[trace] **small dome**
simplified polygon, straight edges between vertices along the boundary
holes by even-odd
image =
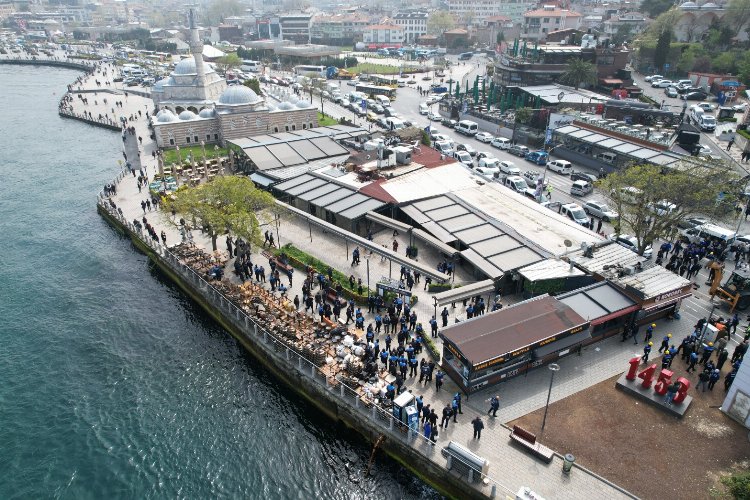
[[[202,118],[213,118],[215,115],[215,111],[211,108],[203,108],[199,113],[199,117]]]
[[[680,8],[697,8],[697,4],[695,2],[689,1],[680,5]]]
[[[169,78],[165,78],[158,81],[154,84],[152,88],[152,92],[164,92],[163,88],[165,84],[171,84],[171,77]]]
[[[178,116],[179,119],[184,121],[196,119],[198,117],[192,111],[186,110],[181,112]]]
[[[164,109],[157,113],[157,122],[162,123],[166,123],[176,121],[177,117],[168,109]]]
[[[222,94],[219,99],[219,104],[235,105],[248,104],[260,101],[260,97],[251,89],[243,85],[231,85]]]
[[[174,74],[181,75],[197,74],[195,60],[192,58],[187,58],[178,62],[175,67]]]
[[[710,2],[703,4],[701,7],[705,9],[714,9],[718,8],[718,5],[712,2]]]
[[[303,99],[300,99],[296,104],[297,107],[300,108],[308,108],[312,106],[309,102]]]
[[[269,111],[272,111],[276,109],[276,106],[273,104],[267,101],[266,106]]]
[[[277,105],[277,109],[280,110],[289,110],[294,109],[294,105],[291,103],[287,101],[283,101]]]

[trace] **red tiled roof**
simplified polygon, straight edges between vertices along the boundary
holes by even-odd
[[[359,192],[366,195],[381,201],[388,203],[397,203],[397,200],[390,195],[390,194],[380,185],[388,179],[379,179],[361,188],[360,188]]]
[[[583,14],[573,11],[568,11],[560,9],[551,10],[537,9],[538,10],[529,11],[523,14],[525,18],[526,17],[561,17],[564,15],[567,17],[581,17]]]

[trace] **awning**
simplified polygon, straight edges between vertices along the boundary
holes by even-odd
[[[591,338],[590,331],[587,329],[583,331],[554,342],[545,345],[534,350],[533,353],[535,359],[540,359],[555,352],[560,351],[585,341]]]
[[[258,172],[253,172],[249,177],[254,183],[262,187],[267,187],[277,181],[272,178],[263,175]]]
[[[597,325],[602,324],[608,321],[630,313],[636,311],[640,309],[640,304],[636,304],[622,310],[616,311],[604,316],[602,316],[591,321],[592,327]]]
[[[421,240],[446,255],[451,256],[455,255],[459,253],[459,251],[449,245],[444,243],[426,232],[422,230],[418,229],[414,229],[413,234],[416,238]]]
[[[683,294],[665,301],[658,302],[642,309],[643,312],[647,313],[664,307],[675,303],[683,299],[691,296],[693,294],[690,292]]]
[[[441,292],[433,296],[434,301],[436,306],[441,306],[473,297],[479,295],[496,291],[495,290],[494,280],[489,279],[463,286],[462,286]]]
[[[375,222],[391,229],[400,230],[398,231],[407,232],[412,229],[412,226],[395,220],[383,215],[379,214],[375,212],[368,212],[366,215],[366,219]]]

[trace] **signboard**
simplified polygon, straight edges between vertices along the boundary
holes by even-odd
[[[549,124],[548,130],[554,130],[561,127],[571,124],[575,118],[575,115],[570,115],[559,113],[550,113]]]
[[[376,287],[377,289],[385,291],[391,291],[406,297],[411,297],[412,293],[407,289],[402,281],[385,277],[381,277],[381,279],[377,282]]]
[[[367,101],[364,99],[362,99],[360,105],[360,107],[364,110],[366,110],[367,106]]]

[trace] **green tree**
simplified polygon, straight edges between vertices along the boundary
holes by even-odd
[[[724,52],[714,56],[712,64],[714,70],[718,73],[734,73],[735,71],[736,65],[740,56],[737,52]]]
[[[242,63],[242,61],[238,55],[234,53],[229,53],[224,56],[220,57],[217,61],[217,66],[220,72],[225,72],[239,67]]]
[[[251,243],[258,244],[262,242],[258,214],[276,210],[276,203],[269,193],[257,189],[251,180],[245,176],[220,176],[209,182],[193,187],[183,186],[170,198],[164,198],[165,214],[169,214],[173,209],[189,221],[194,220],[203,227],[207,227],[212,241],[213,250],[217,250],[217,237],[227,231]],[[164,218],[171,223],[176,223],[169,217]]]
[[[258,95],[262,95],[260,86],[259,82],[257,78],[250,78],[252,79],[245,80],[243,83],[244,86],[248,87],[252,90]]]
[[[747,30],[746,24],[750,21],[750,0],[730,0],[724,20],[727,20],[728,26],[732,29],[734,36],[739,36],[743,28]]]
[[[501,31],[497,33],[496,38],[496,43],[499,44],[505,41],[505,38],[504,31]]]
[[[694,161],[684,161],[675,168],[663,172],[662,167],[648,164],[632,166],[609,175],[598,183],[601,190],[610,201],[613,209],[620,214],[615,226],[616,233],[625,232],[634,235],[637,241],[639,254],[643,254],[646,247],[658,238],[667,238],[677,225],[688,217],[701,215],[714,219],[726,218],[727,207],[733,207],[737,198],[726,190],[739,184],[739,179],[732,169],[720,162],[710,164]],[[655,210],[654,205],[661,202],[674,204],[672,210]]]
[[[428,33],[436,36],[441,37],[444,32],[453,29],[456,23],[454,18],[448,11],[435,11],[430,14],[428,19],[426,28]]]
[[[671,44],[672,33],[671,28],[665,28],[658,36],[654,57],[654,65],[657,71],[661,71],[663,69],[668,58]]]
[[[244,13],[245,7],[237,0],[214,0],[210,5],[207,11],[207,24],[218,24],[226,17],[239,15]]]
[[[521,107],[523,108],[518,108],[515,112],[515,121],[520,124],[524,125],[530,122],[533,114],[531,108],[525,107]]]
[[[560,77],[560,81],[565,84],[574,86],[577,90],[581,84],[586,86],[595,85],[597,82],[597,71],[595,65],[592,64],[581,59],[573,59],[567,66],[566,72]]]
[[[655,18],[672,8],[674,6],[674,2],[671,0],[644,0],[640,6],[640,11],[648,13],[649,17]]]
[[[622,24],[617,27],[616,32],[613,37],[613,42],[615,46],[620,46],[629,41],[632,33],[633,26],[629,24]]]

